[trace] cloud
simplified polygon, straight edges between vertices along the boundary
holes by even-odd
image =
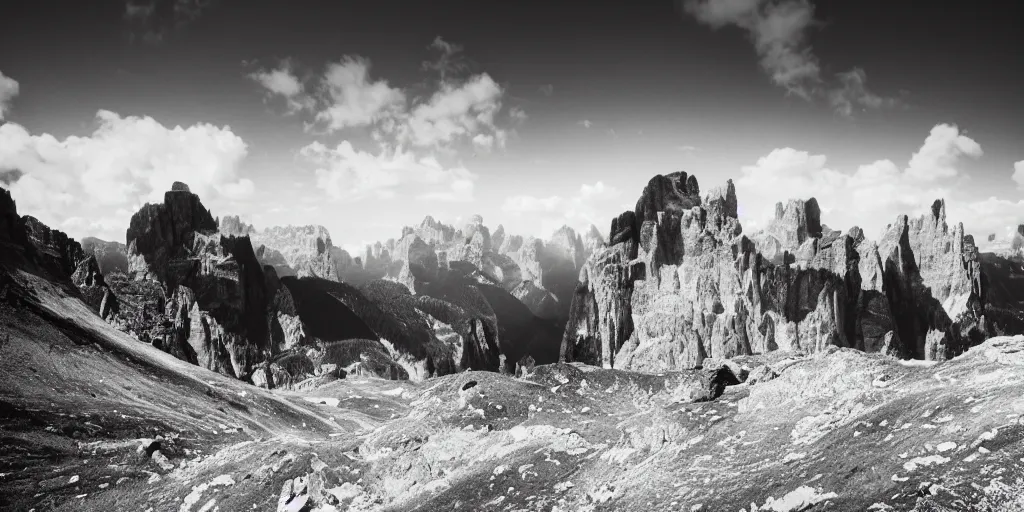
[[[907,167],[901,170],[893,161],[880,160],[860,166],[851,174],[838,171],[827,166],[827,157],[789,148],[776,149],[750,166],[743,167],[736,182],[741,218],[748,229],[760,226],[772,218],[775,202],[789,198],[817,198],[822,210],[822,221],[834,229],[845,230],[855,225],[862,227],[870,236],[875,236],[899,214],[921,214],[938,198],[951,198],[952,189],[948,181],[958,175],[957,162],[964,157],[977,157],[981,155],[981,147],[951,124],[935,126],[919,150],[913,154]]]
[[[509,109],[509,117],[512,122],[518,125],[523,123],[529,118],[523,109],[517,106],[514,106]]]
[[[1024,160],[1022,160],[1014,163],[1014,171],[1012,176],[1012,180],[1017,183],[1018,189],[1024,190]]]
[[[186,127],[167,128],[150,117],[122,117],[110,111],[101,110],[97,114],[98,128],[88,137],[71,136],[60,140],[48,134],[32,135],[22,126],[11,123],[0,126],[0,173],[20,172],[21,176],[9,186],[21,213],[35,216],[52,227],[64,230],[77,237],[92,235],[122,241],[131,216],[144,202],[159,202],[174,181],[183,181],[202,198],[207,207],[248,198],[254,191],[254,183],[240,175],[239,165],[247,153],[247,144],[226,126],[222,127],[201,123]]]
[[[472,200],[476,176],[462,166],[446,168],[433,156],[417,157],[413,152],[400,149],[388,150],[375,154],[355,149],[349,141],[342,141],[334,150],[317,141],[300,149],[300,156],[317,165],[315,173],[318,187],[324,190],[334,200],[358,200],[366,198],[390,199],[402,196],[412,196],[422,200],[453,201],[459,202]]]
[[[584,119],[578,123],[580,125],[587,129],[591,128],[594,124],[589,120]]]
[[[0,121],[4,121],[6,113],[9,111],[13,98],[19,94],[19,83],[12,78],[5,76],[0,70]]]
[[[475,146],[480,149],[488,151],[493,148],[495,140],[494,136],[485,134],[478,134],[473,137],[472,141]]]
[[[541,197],[526,195],[517,195],[506,198],[502,206],[503,211],[512,215],[514,223],[518,219],[518,224],[509,224],[526,229],[535,229],[539,224],[540,232],[534,231],[535,235],[547,235],[566,224],[582,234],[591,224],[601,227],[622,210],[615,206],[622,195],[620,190],[599,181],[593,185],[583,184],[577,193],[568,197],[556,195]]]
[[[954,177],[958,172],[956,166],[957,162],[964,156],[976,158],[982,156],[983,152],[979,144],[971,138],[961,134],[956,126],[941,124],[934,127],[918,152],[914,153],[909,163],[908,174],[923,182],[928,182],[943,178]]]
[[[801,97],[809,99],[819,80],[820,70],[817,58],[805,44],[806,32],[813,22],[813,6],[806,0],[786,0],[779,2],[771,2],[767,0],[684,0],[684,10],[699,21],[715,29],[730,25],[735,25],[747,31],[761,59],[761,65],[770,75],[774,83]]]
[[[461,46],[436,37],[430,47],[441,54],[439,60],[424,63],[423,68],[437,72],[442,79],[431,85],[427,94],[413,94],[382,79],[370,78],[370,60],[357,56],[345,56],[339,62],[328,65],[316,89],[308,91],[288,65],[274,71],[261,71],[254,76],[271,94],[284,96],[315,113],[313,127],[323,127],[326,133],[364,126],[379,149],[366,151],[353,145],[352,140],[343,140],[333,149],[316,142],[298,151],[305,161],[316,166],[317,186],[335,200],[383,199],[413,197],[424,200],[447,201],[472,201],[476,176],[462,165],[444,166],[437,156],[456,157],[462,148],[484,153],[505,147],[508,139],[516,131],[502,124],[519,125],[527,118],[521,107],[508,109],[508,119],[500,116],[506,91],[487,72],[461,77],[469,68]]]
[[[215,5],[217,0],[129,0],[124,3],[125,7],[123,17],[129,28],[129,35],[132,41],[138,39],[149,44],[158,44],[164,41],[169,34],[181,30],[201,17],[203,11]]]
[[[836,74],[841,85],[828,92],[829,101],[834,110],[841,115],[850,117],[856,109],[862,110],[888,108],[896,106],[899,102],[893,98],[885,98],[877,95],[868,90],[866,86],[867,75],[862,68],[855,68],[850,71]]]
[[[369,60],[358,56],[346,56],[336,63],[329,64],[322,79],[322,87],[326,93],[329,104],[325,109],[317,113],[316,120],[325,124],[328,133],[348,127],[366,126],[395,115],[404,108],[406,97],[402,90],[390,87],[386,80],[371,81],[369,77],[370,65]]]
[[[545,96],[549,97],[554,94],[554,86],[551,84],[546,84],[539,87],[539,91]]]
[[[462,45],[457,44],[446,41],[438,35],[427,48],[438,51],[438,56],[435,60],[429,61],[424,61],[421,66],[423,70],[435,72],[438,75],[440,82],[445,83],[454,76],[458,76],[470,72],[472,65],[463,53],[464,49]]]
[[[971,202],[947,201],[947,218],[954,222],[963,222],[966,233],[974,235],[976,245],[983,251],[1000,242],[1012,239],[1018,225],[1024,224],[1024,200],[1013,201],[991,197],[984,200]],[[989,242],[987,236],[991,234],[996,234],[995,244]]]
[[[448,144],[462,137],[472,137],[474,133],[495,131],[495,116],[502,106],[501,102],[504,91],[490,76],[485,73],[473,77],[464,83],[457,86],[446,84],[427,101],[414,107],[405,121],[402,131],[402,139],[419,147],[435,147]]]
[[[265,90],[268,97],[281,96],[286,100],[289,112],[293,113],[303,109],[311,109],[315,105],[312,97],[306,94],[304,84],[293,71],[290,61],[286,59],[276,68],[268,70],[260,69],[246,76],[262,86]]]
[[[481,134],[493,138],[494,146],[502,147],[508,135],[495,120],[502,108],[505,90],[486,73],[477,74],[460,81],[451,78],[439,83],[435,91],[424,98],[411,97],[401,88],[391,86],[387,80],[370,78],[370,60],[356,56],[345,56],[340,62],[329,64],[321,80],[319,95],[307,96],[289,68],[261,72],[257,76],[270,92],[287,97],[295,109],[308,108],[317,110],[314,126],[322,126],[327,133],[355,127],[372,127],[373,138],[384,147],[404,146],[449,150],[456,144],[484,140],[475,138]],[[521,108],[509,109],[510,120],[514,123],[521,123],[527,117]]]
[[[807,41],[807,33],[813,27],[821,25],[814,17],[814,5],[808,0],[681,0],[684,11],[699,22],[717,30],[730,24],[746,31],[760,59],[760,65],[776,84],[792,94],[809,101],[820,97],[826,99],[838,114],[851,116],[856,108],[873,109],[895,106],[896,99],[883,98],[869,91],[866,86],[867,74],[860,68],[836,74],[834,85],[828,86],[822,76],[822,66]]]
[[[507,198],[504,203],[502,209],[507,212],[520,214],[525,213],[552,213],[558,211],[565,203],[565,199],[559,196],[553,196],[542,198],[526,195],[520,195]]]

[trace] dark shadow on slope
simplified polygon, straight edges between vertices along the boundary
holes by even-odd
[[[486,298],[478,288],[479,283],[454,271],[441,270],[437,279],[424,285],[423,294],[416,297],[418,308],[445,323],[455,326],[462,326],[460,333],[464,339],[461,367],[477,370],[498,371],[500,349],[498,344],[499,330],[497,315]]]
[[[529,355],[539,364],[554,363],[558,361],[562,329],[556,321],[542,319],[533,314],[527,306],[499,286],[480,284],[475,285],[490,305],[498,320],[500,348],[506,359],[508,365],[513,365],[523,357]]]
[[[985,292],[985,316],[987,321],[996,335],[1008,335],[1024,333],[1024,263],[1006,258],[990,253],[983,253],[978,256],[982,265],[983,279],[982,285]]]
[[[338,283],[317,278],[298,278],[290,276],[281,278],[281,282],[293,296],[298,314],[307,329],[307,334],[323,340],[330,341],[357,338],[379,340],[377,334],[355,313],[330,293]]]

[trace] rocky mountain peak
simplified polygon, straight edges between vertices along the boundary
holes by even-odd
[[[232,216],[228,215],[217,219],[219,230],[222,234],[237,236],[249,235],[256,232],[256,230],[252,224],[248,224],[242,221],[239,215]]]
[[[423,220],[418,227],[407,227],[402,229],[402,237],[414,233],[427,243],[439,247],[450,242],[454,239],[456,232],[455,228],[440,221],[429,215],[427,215]],[[393,247],[399,242],[395,241],[392,245]]]
[[[938,200],[932,214],[915,220],[901,215],[877,244],[866,241],[860,228],[843,235],[824,226],[816,199],[794,200],[777,204],[775,218],[762,230],[746,238],[735,217],[737,199],[731,182],[699,199],[692,196],[691,177],[677,174],[653,178],[643,190],[635,212],[625,212],[613,221],[609,247],[590,256],[580,274],[563,343],[563,358],[619,368],[655,371],[698,367],[705,357],[725,357],[783,349],[819,351],[829,346],[846,346],[925,359],[944,359],[959,353],[984,337],[984,281],[973,237],[964,235],[962,225],[947,228],[943,203]]]
[[[321,225],[310,225],[290,226],[275,226],[259,231],[252,231],[249,236],[263,265],[271,265],[280,276],[318,277],[334,281],[338,280],[336,258],[340,256],[340,251],[334,247],[329,231]]]
[[[936,223],[941,222],[945,222],[946,218],[946,207],[944,199],[936,199],[933,203],[931,207],[932,218]]]
[[[665,175],[657,175],[650,180],[644,189],[636,205],[635,212],[638,223],[647,220],[658,220],[658,212],[679,212],[690,209],[701,204],[700,191],[696,177],[681,171]]]

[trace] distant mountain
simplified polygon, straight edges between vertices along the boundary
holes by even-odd
[[[461,229],[445,224],[428,215],[418,226],[405,227],[399,240],[390,240],[369,245],[353,259],[352,264],[341,267],[341,280],[356,282],[382,278],[397,279],[401,258],[395,256],[395,251],[401,251],[400,242],[411,234],[431,248],[442,265],[467,264],[472,266],[474,274],[484,281],[501,287],[521,301],[537,316],[563,322],[568,316],[570,303],[579,271],[589,255],[596,249],[604,246],[604,239],[593,225],[584,238],[566,225],[559,229],[547,240],[508,234],[500,224],[492,234],[480,215],[473,215]]]
[[[95,256],[100,270],[104,274],[109,274],[115,272],[126,273],[128,270],[127,247],[122,243],[105,241],[92,237],[87,237],[81,240],[82,248],[84,252]]]
[[[250,228],[248,235],[259,253],[259,246],[267,247],[262,253],[263,263],[274,266],[280,275],[296,275],[300,277],[316,277],[329,280],[338,281],[338,275],[334,259],[339,250],[333,246],[330,235],[323,226],[306,225],[302,226],[271,227],[261,231]]]
[[[807,200],[786,205],[770,237],[742,235],[732,209],[732,188],[703,195],[695,206],[689,179],[671,175],[652,180],[636,209],[614,219],[611,246],[601,248],[583,263],[564,337],[567,359],[588,359],[611,368],[576,363],[532,364],[553,357],[560,330],[508,293],[503,280],[467,261],[449,260],[413,232],[376,250],[386,276],[357,285],[313,277],[283,277],[259,262],[248,237],[224,235],[197,197],[182,184],[136,214],[128,230],[129,273],[101,274],[96,257],[64,234],[18,212],[6,191],[0,190],[0,388],[3,397],[2,510],[216,509],[347,510],[465,509],[656,510],[755,509],[762,510],[869,509],[1001,510],[1019,501],[1022,482],[995,478],[986,486],[976,475],[1013,475],[1022,451],[1019,404],[1024,336],[992,338],[946,361],[912,364],[878,352],[913,357],[923,329],[925,355],[938,359],[974,334],[1020,310],[1020,262],[991,253],[979,255],[959,226],[946,226],[943,202],[921,219],[899,218],[876,244],[854,229],[844,235],[817,225]],[[756,249],[760,244],[776,249],[777,264]],[[705,349],[698,368],[678,368]],[[907,457],[895,457],[894,444],[908,447]],[[692,461],[714,461],[718,472]]]

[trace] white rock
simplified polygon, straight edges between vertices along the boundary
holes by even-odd
[[[920,467],[942,464],[948,462],[949,458],[937,455],[929,455],[931,456],[917,457],[903,464],[904,469],[908,471],[913,471]]]

